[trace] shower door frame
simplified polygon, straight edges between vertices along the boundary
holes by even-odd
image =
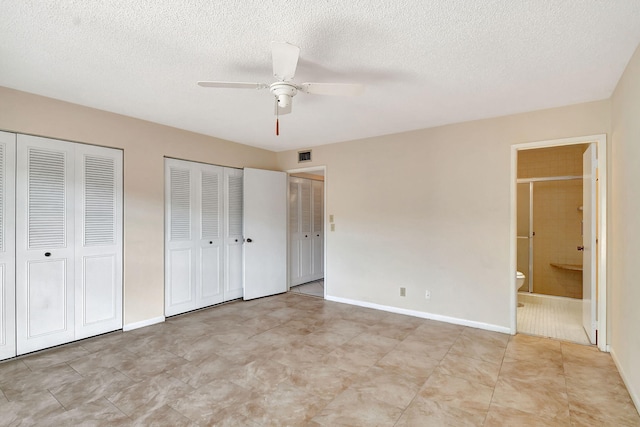
[[[524,150],[582,144],[595,144],[597,155],[597,167],[598,171],[597,188],[597,211],[596,215],[597,245],[597,328],[598,339],[597,346],[601,351],[609,352],[610,348],[607,331],[607,313],[608,309],[607,290],[607,185],[608,179],[607,156],[607,139],[606,134],[600,134],[587,136],[532,142],[515,144],[511,145],[510,214],[511,219],[510,236],[510,264],[509,269],[511,288],[511,334],[515,335],[517,331],[517,291],[515,287],[516,275],[517,249],[517,161],[519,150]]]
[[[533,282],[534,277],[533,273],[534,253],[534,243],[535,231],[533,230],[534,216],[534,183],[539,182],[561,181],[578,180],[583,180],[583,176],[572,176],[569,175],[565,176],[538,177],[517,179],[517,184],[529,184],[529,226],[528,230],[529,234],[526,238],[528,239],[528,292],[533,293]],[[518,239],[522,239],[525,237],[517,236]]]

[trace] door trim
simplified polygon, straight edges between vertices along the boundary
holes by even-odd
[[[517,235],[517,202],[516,198],[517,178],[517,155],[519,150],[523,150],[589,143],[595,143],[597,152],[598,183],[597,188],[597,242],[597,284],[598,348],[602,351],[609,351],[607,328],[607,310],[608,306],[607,297],[607,193],[608,187],[607,140],[606,133],[586,136],[522,143],[511,145],[510,196],[510,252],[509,281],[511,289],[511,334],[517,334],[517,292],[515,288],[517,245],[516,239]]]
[[[329,217],[327,211],[327,184],[328,180],[327,167],[324,165],[319,165],[317,166],[311,166],[300,168],[285,170],[288,179],[290,174],[299,173],[304,173],[322,170],[324,178],[323,205],[323,268],[324,280],[323,298],[327,299],[328,280],[329,274],[327,267],[327,244]],[[291,287],[290,266],[290,231],[288,226],[287,229],[287,291],[289,291]],[[287,205],[287,225],[289,222],[289,208]],[[287,204],[289,199],[289,188],[287,185]]]

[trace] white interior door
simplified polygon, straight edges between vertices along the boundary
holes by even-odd
[[[591,143],[583,155],[583,275],[583,325],[591,343],[596,345],[596,331],[597,325],[596,311],[597,307],[596,286],[596,192],[597,171],[596,150],[595,144]]]
[[[298,237],[299,245],[299,260],[301,283],[312,280],[313,266],[313,249],[312,226],[312,181],[308,179],[300,179],[300,189],[299,198],[300,202],[299,229]]]
[[[224,203],[223,196],[223,168],[216,166],[195,163],[191,165],[197,172],[196,186],[198,194],[196,202],[197,207],[194,212],[196,222],[200,223],[197,230],[196,277],[196,307],[199,308],[217,304],[223,301],[224,292],[223,287],[223,275],[224,271],[223,256],[223,207]]]
[[[73,144],[65,142],[18,134],[16,220],[16,293],[17,353],[21,354],[71,341],[74,337],[74,245]]]
[[[16,356],[15,329],[15,227],[15,158],[16,134],[4,132],[0,132],[0,360]]]
[[[192,167],[184,162],[166,158],[165,163],[165,277],[165,315],[169,316],[196,309],[195,271],[197,226],[193,220],[195,189]]]
[[[324,182],[320,181],[312,181],[313,205],[313,228],[312,232],[313,246],[313,278],[315,281],[324,277],[324,231],[323,227],[324,221]]]
[[[76,280],[75,305],[75,339],[81,339],[122,328],[122,255],[123,175],[122,166],[123,152],[119,150],[75,143],[75,174],[76,178],[75,225],[75,276]]]
[[[238,169],[224,168],[225,190],[225,214],[224,212],[225,223],[224,227],[225,231],[224,239],[225,255],[224,300],[227,301],[243,297],[243,184],[243,171]]]
[[[290,258],[289,267],[289,276],[290,284],[292,287],[301,283],[300,264],[299,220],[299,178],[289,177],[289,254]]]
[[[287,290],[287,175],[283,172],[279,172],[244,168],[244,235],[246,240],[244,246],[244,299],[247,300],[288,291]]]

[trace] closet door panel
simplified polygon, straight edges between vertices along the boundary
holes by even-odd
[[[300,280],[301,276],[300,271],[300,223],[299,219],[300,215],[300,179],[289,176],[289,255],[290,285],[293,286],[303,283]]]
[[[75,155],[76,192],[75,215],[75,250],[76,284],[75,288],[76,330],[76,340],[122,328],[122,201],[123,197],[122,166],[122,151],[100,147],[77,144]]]
[[[199,192],[199,208],[196,213],[199,217],[199,236],[198,249],[199,255],[197,263],[198,272],[197,307],[203,307],[223,302],[223,224],[223,168],[215,166],[200,164],[194,164],[194,168],[198,168],[199,178],[198,186]]]
[[[310,280],[313,271],[312,256],[312,180],[306,179],[301,179],[300,188],[300,227],[299,240],[299,254],[300,276],[303,282]]]
[[[243,180],[243,171],[238,169],[224,168],[225,186],[225,213],[224,217],[225,229],[224,243],[225,249],[225,281],[224,300],[227,301],[243,297]]]
[[[18,134],[16,220],[16,293],[17,353],[22,354],[74,340],[74,202],[73,143],[63,142]]]
[[[313,201],[312,218],[312,241],[312,272],[313,280],[317,280],[323,278],[324,274],[323,270],[324,266],[324,186],[324,182],[318,181],[312,181],[312,197]]]
[[[166,205],[165,220],[166,224],[165,237],[165,261],[165,315],[169,316],[196,309],[196,279],[195,275],[197,223],[194,219],[194,202],[196,198],[194,173],[189,163],[171,159],[165,159],[165,180],[165,201]]]
[[[0,132],[0,360],[16,356],[15,329],[15,233],[15,154],[16,134]]]

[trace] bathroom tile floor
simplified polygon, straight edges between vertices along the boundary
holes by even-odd
[[[582,325],[582,300],[577,299],[525,293],[518,293],[518,302],[524,305],[517,307],[517,332],[522,333],[564,340],[586,345],[590,344],[588,337]]]
[[[341,304],[290,292],[249,302],[238,301],[168,319],[163,323],[127,332],[115,332],[0,363],[0,425],[131,425],[184,426],[207,425],[234,426],[532,426],[640,426],[640,418],[610,356],[589,346],[524,335],[513,336]]]

